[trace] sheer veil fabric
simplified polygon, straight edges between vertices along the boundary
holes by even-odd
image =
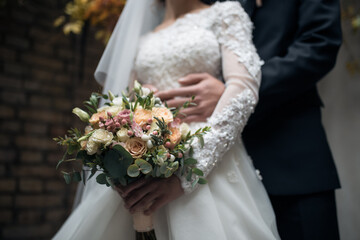
[[[177,87],[177,79],[196,70],[210,73],[219,78],[222,69],[227,88],[227,93],[220,101],[216,110],[219,114],[209,122],[215,123],[217,131],[209,134],[208,151],[199,150],[199,161],[207,174],[208,183],[194,190],[189,188],[189,193],[171,202],[156,212],[154,222],[155,231],[158,240],[226,240],[238,239],[267,240],[279,239],[276,227],[276,222],[270,201],[237,132],[247,121],[249,113],[241,117],[238,113],[245,109],[250,113],[257,100],[257,94],[260,81],[260,70],[261,62],[251,41],[251,23],[238,2],[217,3],[206,10],[193,14],[189,14],[170,27],[158,33],[145,34],[154,29],[162,19],[164,8],[154,0],[128,0],[125,8],[95,72],[96,81],[104,85],[104,91],[110,90],[118,95],[128,86],[131,72],[134,68],[140,78],[155,81],[146,83],[154,84],[167,89]],[[125,208],[119,195],[113,190],[97,184],[93,178],[87,183],[80,203],[53,239],[123,239],[130,240],[135,239],[131,216]],[[238,44],[237,39],[241,39],[244,44]],[[218,156],[218,163],[212,161]],[[192,128],[198,128],[195,123]]]
[[[95,72],[95,78],[99,84],[103,86],[103,92],[107,92],[109,90],[116,94],[120,94],[128,85],[136,54],[139,42],[141,36],[153,30],[156,26],[160,24],[163,18],[164,12],[164,7],[155,0],[128,0],[109,41],[99,63]]]

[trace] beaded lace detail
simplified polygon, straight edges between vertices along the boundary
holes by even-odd
[[[199,143],[194,143],[194,153],[193,157],[198,160],[197,167],[204,172],[204,177],[206,177],[221,159],[228,150],[233,146],[239,135],[245,126],[249,117],[254,110],[254,108],[257,102],[252,90],[246,89],[230,101],[232,102],[220,112],[215,114],[208,119],[208,123],[212,127],[211,131],[204,136],[205,144],[203,148],[201,148]],[[182,187],[187,194],[194,190],[191,185],[191,182],[187,181],[185,176],[181,176]],[[230,182],[235,182],[236,180],[232,175],[231,171],[228,176]],[[193,181],[198,176],[193,176]]]
[[[187,14],[183,17],[176,20],[174,24],[162,30],[145,35],[141,41],[135,63],[135,70],[139,81],[145,84],[154,84],[160,91],[179,87],[178,79],[192,73],[201,73],[205,72],[217,78],[222,80],[223,49],[225,48],[235,54],[239,63],[243,64],[250,75],[256,82],[260,83],[260,70],[262,63],[252,42],[252,30],[253,26],[248,16],[238,2],[217,2],[210,7],[199,12]],[[198,161],[197,167],[203,171],[206,177],[238,138],[256,104],[257,99],[251,90],[247,89],[229,96],[230,101],[223,109],[209,118],[206,124],[212,127],[212,131],[204,136],[205,144],[204,148],[195,147],[194,156]],[[188,193],[194,190],[189,182],[184,177],[180,177],[184,191]],[[228,173],[229,181],[236,181],[232,173]]]

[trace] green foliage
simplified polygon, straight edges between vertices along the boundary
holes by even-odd
[[[175,117],[177,117],[181,110],[184,109],[188,108],[190,106],[196,106],[196,103],[194,103],[195,97],[196,96],[192,96],[190,100],[185,102],[181,107],[175,108],[171,108],[172,113],[175,119]]]
[[[111,178],[117,178],[124,177],[127,175],[127,171],[128,167],[132,164],[133,160],[131,155],[120,145],[116,145],[110,150],[105,154],[104,161],[104,168],[108,173]]]
[[[154,117],[157,121],[156,123],[160,130],[160,135],[163,136],[166,134],[171,134],[171,132],[168,127],[168,126],[165,121],[164,118],[160,119],[156,117]]]

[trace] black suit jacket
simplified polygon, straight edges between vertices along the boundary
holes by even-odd
[[[316,83],[333,68],[341,41],[340,10],[338,0],[263,0],[263,6],[258,9],[255,5],[255,0],[241,1],[253,21],[255,26],[253,40],[260,56],[266,62],[262,69],[262,80],[259,96],[259,102],[243,133],[243,139],[249,154],[252,158],[256,168],[260,169],[266,189],[271,195],[290,195],[305,194],[334,189],[340,186],[339,181],[333,159],[321,121],[320,107],[322,103],[316,88]]]

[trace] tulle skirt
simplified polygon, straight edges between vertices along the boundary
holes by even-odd
[[[277,232],[275,218],[270,201],[265,190],[240,139],[228,152],[208,177],[208,184],[202,185],[192,193],[181,197],[161,208],[154,214],[154,228],[158,240],[232,240],[236,239],[253,240],[280,239]],[[129,240],[136,239],[132,224],[132,217],[124,207],[122,199],[113,189],[97,184],[94,178],[87,183],[81,202],[54,237],[57,240],[84,239]]]

